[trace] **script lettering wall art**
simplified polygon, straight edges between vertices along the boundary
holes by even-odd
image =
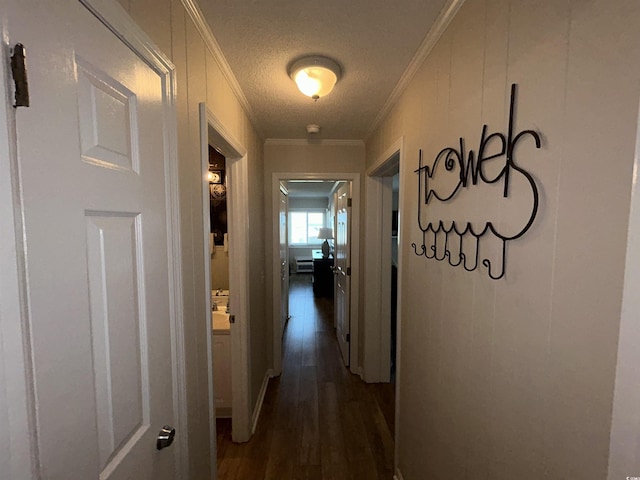
[[[460,138],[458,148],[448,147],[441,150],[431,164],[423,164],[422,150],[419,151],[419,167],[415,172],[418,177],[418,225],[422,233],[422,244],[411,243],[416,255],[440,261],[446,260],[452,267],[461,266],[468,271],[475,271],[482,263],[491,279],[500,279],[505,275],[506,251],[507,242],[522,237],[531,227],[538,211],[538,190],[533,176],[516,163],[515,149],[519,142],[532,139],[537,149],[541,147],[540,135],[532,130],[523,130],[514,134],[516,84],[512,84],[511,89],[508,129],[506,134],[497,132],[488,134],[487,124],[483,126],[477,151],[466,152],[464,139]],[[515,210],[503,208],[498,211],[485,211],[485,207],[497,202],[486,201],[492,195],[511,200],[516,196],[517,214],[515,218],[497,218],[500,212]],[[492,238],[501,248],[501,255],[481,254],[480,240]],[[466,208],[451,208],[451,204],[466,194]],[[466,210],[474,218],[469,218],[459,212]]]

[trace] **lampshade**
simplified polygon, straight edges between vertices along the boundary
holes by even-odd
[[[318,239],[334,239],[333,235],[332,228],[327,228],[321,227],[320,229],[319,227]]]
[[[296,83],[300,91],[304,94],[316,100],[330,93],[341,76],[341,70],[339,65],[334,61],[326,57],[318,56],[310,56],[299,59],[292,64],[289,69],[289,75]]]

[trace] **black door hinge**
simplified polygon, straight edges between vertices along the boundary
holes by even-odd
[[[350,333],[347,333],[346,336],[346,342],[350,342]]]
[[[349,276],[351,275],[351,267],[347,267],[346,271],[346,275]]]
[[[19,43],[14,46],[11,58],[11,69],[15,87],[15,101],[14,108],[21,107],[29,107],[29,94],[27,77],[26,58],[26,52],[24,46]]]
[[[352,207],[352,198],[348,198],[347,201],[347,205],[348,207]]]

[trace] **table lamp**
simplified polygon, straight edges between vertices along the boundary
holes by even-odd
[[[318,239],[324,239],[324,242],[322,244],[322,250],[323,258],[328,258],[330,251],[330,246],[327,240],[329,239],[333,239],[333,233],[332,228],[319,227]]]

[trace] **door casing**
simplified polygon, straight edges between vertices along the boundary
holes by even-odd
[[[391,280],[391,265],[379,262],[381,258],[391,258],[391,246],[389,240],[391,235],[392,187],[391,177],[401,166],[403,138],[400,138],[389,148],[367,172],[366,183],[366,197],[367,211],[372,213],[368,215],[365,226],[366,238],[370,239],[365,246],[365,277],[368,283],[364,293],[365,316],[367,320],[364,350],[364,377],[367,382],[388,382],[390,378],[390,345],[391,333],[389,321],[390,316]],[[399,243],[399,257],[402,243]]]
[[[289,293],[289,272],[288,247],[288,192],[285,186],[281,182],[280,187],[281,196],[280,199],[280,254],[281,280],[281,303],[280,308],[281,330],[281,336],[283,333],[289,318],[289,307],[288,303]]]
[[[203,258],[210,259],[209,248],[210,217],[209,212],[209,190],[207,178],[208,166],[208,145],[210,144],[221,152],[226,158],[229,187],[228,191],[229,265],[230,298],[231,312],[236,317],[236,323],[231,325],[232,403],[232,439],[237,442],[247,442],[251,435],[251,418],[249,392],[249,324],[250,306],[248,285],[249,271],[248,224],[248,189],[247,150],[226,128],[216,115],[208,109],[205,103],[200,103],[200,127],[203,215]],[[210,450],[214,460],[216,457],[215,412],[213,390],[213,372],[211,334],[207,338],[207,349],[209,389]],[[205,304],[207,332],[211,330],[211,261],[205,261]],[[211,468],[215,468],[214,461]]]
[[[29,326],[26,320],[26,284],[24,262],[23,231],[20,219],[21,214],[19,206],[15,202],[20,195],[16,153],[15,109],[10,107],[12,100],[8,80],[10,76],[7,67],[8,61],[1,61],[0,66],[0,87],[3,93],[0,103],[0,197],[0,266],[2,273],[0,277],[0,366],[0,420],[5,427],[5,434],[0,442],[0,471],[7,473],[10,478],[35,479],[37,474],[37,447],[30,358],[27,346],[29,342]],[[10,36],[3,21],[0,26],[3,41],[2,50],[3,59],[10,58],[9,46],[6,42]]]
[[[390,313],[389,303],[381,305],[380,298],[391,298],[390,275],[390,265],[383,265],[379,258],[391,258],[391,242],[382,240],[390,238],[391,226],[382,216],[391,211],[391,182],[388,176],[391,171],[400,170],[398,237],[402,239],[402,229],[406,222],[402,207],[407,204],[403,197],[405,191],[403,172],[407,168],[405,156],[404,137],[400,137],[383,153],[367,172],[367,210],[377,214],[368,215],[365,234],[367,238],[380,240],[366,243],[365,256],[368,260],[365,265],[365,276],[367,280],[367,287],[365,291],[365,316],[367,320],[367,330],[364,357],[364,375],[367,382],[389,381],[388,376],[390,369],[390,353],[387,347],[390,343],[389,317]],[[399,438],[400,412],[400,396],[402,315],[402,282],[403,242],[399,240],[398,251],[397,320],[396,351],[395,410],[395,439]],[[399,447],[396,441],[394,455],[396,472],[398,472]]]

